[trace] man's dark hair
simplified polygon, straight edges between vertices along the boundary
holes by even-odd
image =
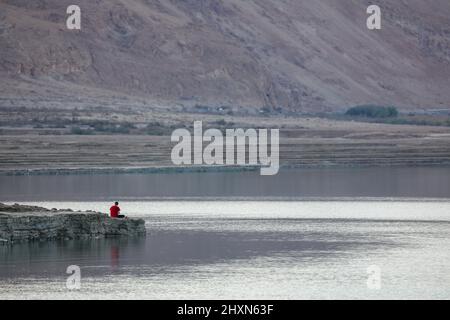
[[[115,204],[116,205],[118,205],[120,203],[116,201]]]

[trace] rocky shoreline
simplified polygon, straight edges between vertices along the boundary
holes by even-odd
[[[17,204],[11,205],[7,205],[0,203],[0,244],[12,244],[20,242],[56,240],[67,240],[93,238],[100,238],[122,236],[142,236],[146,234],[145,224],[144,220],[140,219],[127,218],[123,219],[114,219],[103,213],[91,211],[81,212],[68,209],[60,210],[53,209],[51,210],[45,208],[33,206],[26,206]]]

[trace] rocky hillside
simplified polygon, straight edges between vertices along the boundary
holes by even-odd
[[[66,7],[74,2],[70,0],[0,0],[0,107],[109,105],[122,101],[129,105],[138,102],[145,105],[186,106],[200,105],[242,107],[248,109],[268,108],[312,112],[339,110],[350,105],[365,103],[392,104],[402,108],[444,109],[450,106],[450,3],[446,0],[375,1],[382,9],[382,31],[371,31],[366,28],[366,7],[374,1],[334,0],[306,1],[284,0],[76,0],[82,11],[82,31],[66,30]]]

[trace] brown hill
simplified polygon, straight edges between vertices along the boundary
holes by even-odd
[[[305,1],[288,0],[76,0],[82,11],[82,31],[70,31],[65,28],[66,9],[72,0],[0,0],[0,106],[49,106],[110,105],[127,96],[129,105],[135,101],[166,106],[223,105],[251,109],[280,107],[289,110],[313,112],[338,110],[351,105],[366,103],[390,104],[409,109],[425,108],[432,109],[448,108],[450,103],[450,2],[446,0],[377,1],[383,11],[382,31],[371,31],[366,28],[366,8],[372,1],[336,0]]]

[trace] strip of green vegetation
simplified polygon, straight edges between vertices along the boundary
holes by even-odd
[[[390,124],[401,125],[435,126],[450,126],[450,116],[444,115],[422,114],[416,114],[412,113],[406,114],[400,114],[396,107],[389,106],[367,105],[360,105],[348,109],[343,116],[332,116],[331,118],[338,120],[349,120],[366,122]]]
[[[351,116],[358,116],[372,118],[396,118],[399,114],[398,110],[394,107],[390,106],[365,105],[360,106],[356,106],[351,108],[347,110],[346,115]]]
[[[352,121],[372,123],[377,123],[397,125],[437,126],[450,126],[450,114],[440,113],[441,114],[431,113],[401,113],[394,107],[387,107],[372,105],[363,105],[350,108],[344,113],[331,113],[309,114],[308,117],[316,117],[342,121]]]

